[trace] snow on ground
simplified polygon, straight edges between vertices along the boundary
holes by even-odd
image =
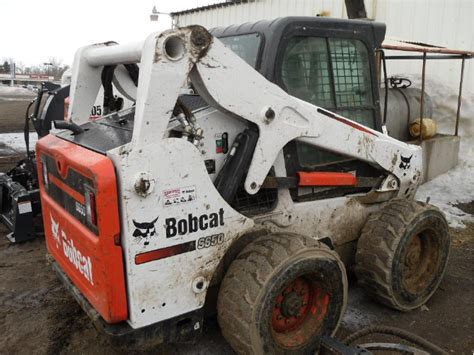
[[[416,198],[421,201],[425,201],[430,197],[430,203],[436,205],[444,212],[451,227],[458,228],[464,228],[464,222],[470,222],[474,223],[474,216],[466,213],[453,205],[459,203],[466,203],[474,200],[474,94],[468,93],[463,95],[459,128],[459,133],[461,137],[461,142],[459,156],[459,162],[457,167],[446,173],[437,177],[421,186],[417,193]],[[427,85],[426,90],[435,103],[434,107],[433,118],[438,122],[438,129],[439,133],[454,134],[454,129],[457,105],[457,96],[456,91],[435,81],[427,81]],[[416,77],[413,81],[417,81]]]
[[[464,222],[469,222],[474,223],[474,216],[466,213],[453,205],[459,203],[466,203],[474,200],[474,137],[467,138],[463,137],[461,141],[460,157],[458,166],[450,171],[437,177],[421,186],[416,194],[416,198],[421,201],[425,201],[430,197],[430,203],[435,205],[441,209],[445,214],[450,226],[456,228],[464,228]]]
[[[30,96],[35,95],[33,91],[26,88],[15,86],[11,87],[6,85],[0,85],[0,96]]]
[[[0,97],[0,101],[9,101],[16,102],[21,101],[30,102],[32,99],[30,95],[30,97],[24,96],[25,97],[21,97],[15,96],[17,97]]]
[[[347,328],[354,331],[361,329],[377,321],[377,318],[374,314],[370,309],[372,305],[365,293],[361,288],[357,287],[351,287],[347,307],[342,319],[342,325]]]
[[[26,151],[24,137],[24,132],[18,132],[16,133],[4,133],[0,134],[0,147],[5,146],[10,148],[16,151],[21,152]],[[30,150],[34,150],[36,142],[37,142],[38,138],[36,133],[30,132],[29,136],[30,144]]]

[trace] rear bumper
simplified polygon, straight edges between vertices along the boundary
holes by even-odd
[[[82,294],[54,259],[49,253],[47,256],[52,267],[65,287],[70,292],[81,307],[93,322],[95,327],[100,331],[102,331],[109,335],[118,335],[118,336],[130,333],[134,330],[125,322],[111,324],[107,323]]]
[[[107,323],[82,294],[52,257],[48,255],[49,262],[63,284],[79,304],[84,311],[91,319],[97,330],[104,333],[112,338],[113,342],[117,345],[125,345],[142,344],[145,340],[156,345],[163,343],[182,342],[193,342],[202,333],[203,317],[203,311],[199,310],[195,311],[139,329],[134,329],[126,322],[111,324]]]

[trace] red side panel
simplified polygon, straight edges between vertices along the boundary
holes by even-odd
[[[114,323],[126,320],[128,315],[122,247],[115,242],[120,240],[120,228],[115,171],[111,160],[105,156],[59,138],[49,135],[37,142],[38,175],[39,175],[45,233],[48,251],[91,304],[107,322]],[[95,191],[96,227],[86,220],[85,191]],[[45,165],[47,172],[47,187],[45,184],[43,171]],[[82,186],[87,184],[87,190]]]
[[[299,180],[299,186],[357,186],[357,179],[354,175],[350,173],[336,172],[298,172]]]

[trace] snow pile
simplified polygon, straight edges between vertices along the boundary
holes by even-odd
[[[18,132],[16,133],[4,133],[0,134],[0,147],[5,146],[10,148],[15,151],[22,152],[26,151],[24,136],[24,132]],[[30,146],[30,150],[35,150],[35,145],[38,139],[36,132],[30,132],[29,137]]]
[[[453,205],[460,203],[466,203],[474,201],[474,94],[467,93],[463,95],[459,128],[459,133],[461,137],[461,141],[458,166],[445,174],[441,175],[421,186],[417,193],[416,198],[421,201],[425,201],[429,197],[431,203],[440,208],[445,214],[451,227],[458,228],[464,228],[464,222],[474,222],[474,216],[466,213]],[[434,105],[433,119],[437,120],[439,133],[453,134],[457,107],[457,92],[451,88],[434,81],[427,81],[426,92],[432,97]],[[412,80],[417,83],[417,77]]]
[[[4,85],[0,85],[0,96],[30,96],[34,95],[34,92],[26,88],[15,86],[12,87]]]

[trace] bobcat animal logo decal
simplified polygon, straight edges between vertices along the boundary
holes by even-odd
[[[134,237],[141,238],[147,238],[153,236],[154,236],[158,233],[156,233],[155,224],[158,219],[158,217],[156,217],[153,221],[149,222],[144,222],[140,223],[135,221],[136,220],[132,220],[134,225],[136,228],[133,234]]]
[[[59,248],[60,243],[61,245],[61,240],[59,232],[59,222],[56,222],[53,218],[51,214],[50,213],[51,227],[52,234],[56,244],[56,247]]]
[[[412,155],[409,157],[405,157],[401,155],[400,154],[401,161],[399,167],[400,168],[405,170],[410,168],[410,162],[413,155]]]

